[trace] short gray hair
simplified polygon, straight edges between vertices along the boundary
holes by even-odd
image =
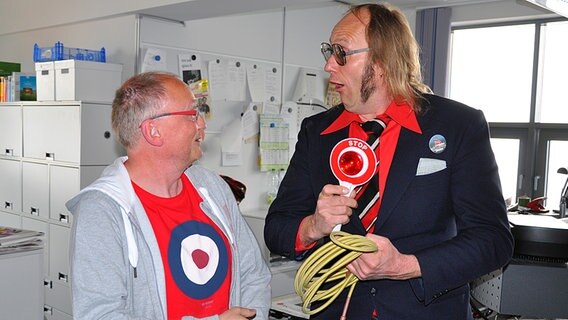
[[[127,150],[135,145],[141,135],[139,127],[144,120],[154,115],[157,111],[163,107],[163,102],[166,98],[167,91],[165,85],[166,81],[180,81],[176,74],[165,72],[146,72],[134,76],[124,82],[120,88],[116,91],[114,100],[112,106],[112,128],[118,140]]]

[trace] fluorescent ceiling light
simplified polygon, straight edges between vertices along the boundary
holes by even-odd
[[[568,17],[568,0],[525,0],[531,3],[535,4],[546,9],[554,12],[565,17]]]

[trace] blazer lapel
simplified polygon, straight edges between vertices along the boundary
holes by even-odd
[[[419,158],[419,154],[421,139],[417,139],[417,134],[403,128],[401,131],[396,150],[391,166],[382,199],[381,206],[375,228],[378,232],[382,224],[384,224],[388,219],[392,213],[395,206],[400,200],[411,182],[415,177],[415,173]]]
[[[378,217],[375,227],[375,232],[380,231],[380,227],[388,220],[397,204],[402,200],[407,201],[411,201],[411,199],[402,199],[402,195],[405,193],[411,182],[415,177],[421,150],[424,150],[424,145],[428,143],[427,136],[432,121],[429,102],[427,102],[423,105],[424,113],[416,117],[422,130],[421,135],[404,128],[402,128],[400,134],[395,153],[391,166],[386,184]]]

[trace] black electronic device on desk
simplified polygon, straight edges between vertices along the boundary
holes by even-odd
[[[515,242],[514,257],[508,265],[472,282],[472,297],[485,306],[501,314],[527,317],[548,318],[568,318],[568,244],[568,224],[565,219],[559,219],[549,215],[542,215],[513,213],[508,216]]]
[[[528,258],[533,257],[537,260],[544,260],[548,259],[552,262],[557,262],[564,263],[568,262],[568,223],[563,219],[558,219],[551,216],[519,215],[510,214],[509,218],[511,226],[511,231],[515,240],[514,256],[518,258]]]

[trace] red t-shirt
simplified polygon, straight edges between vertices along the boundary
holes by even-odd
[[[180,319],[184,316],[191,316],[200,318],[220,314],[229,309],[229,300],[231,280],[231,252],[228,240],[224,234],[216,225],[202,210],[199,204],[203,201],[196,190],[184,173],[181,178],[183,183],[183,191],[178,195],[171,198],[162,198],[147,192],[132,182],[135,191],[142,203],[155,233],[161,254],[166,278],[166,295],[168,319]]]

